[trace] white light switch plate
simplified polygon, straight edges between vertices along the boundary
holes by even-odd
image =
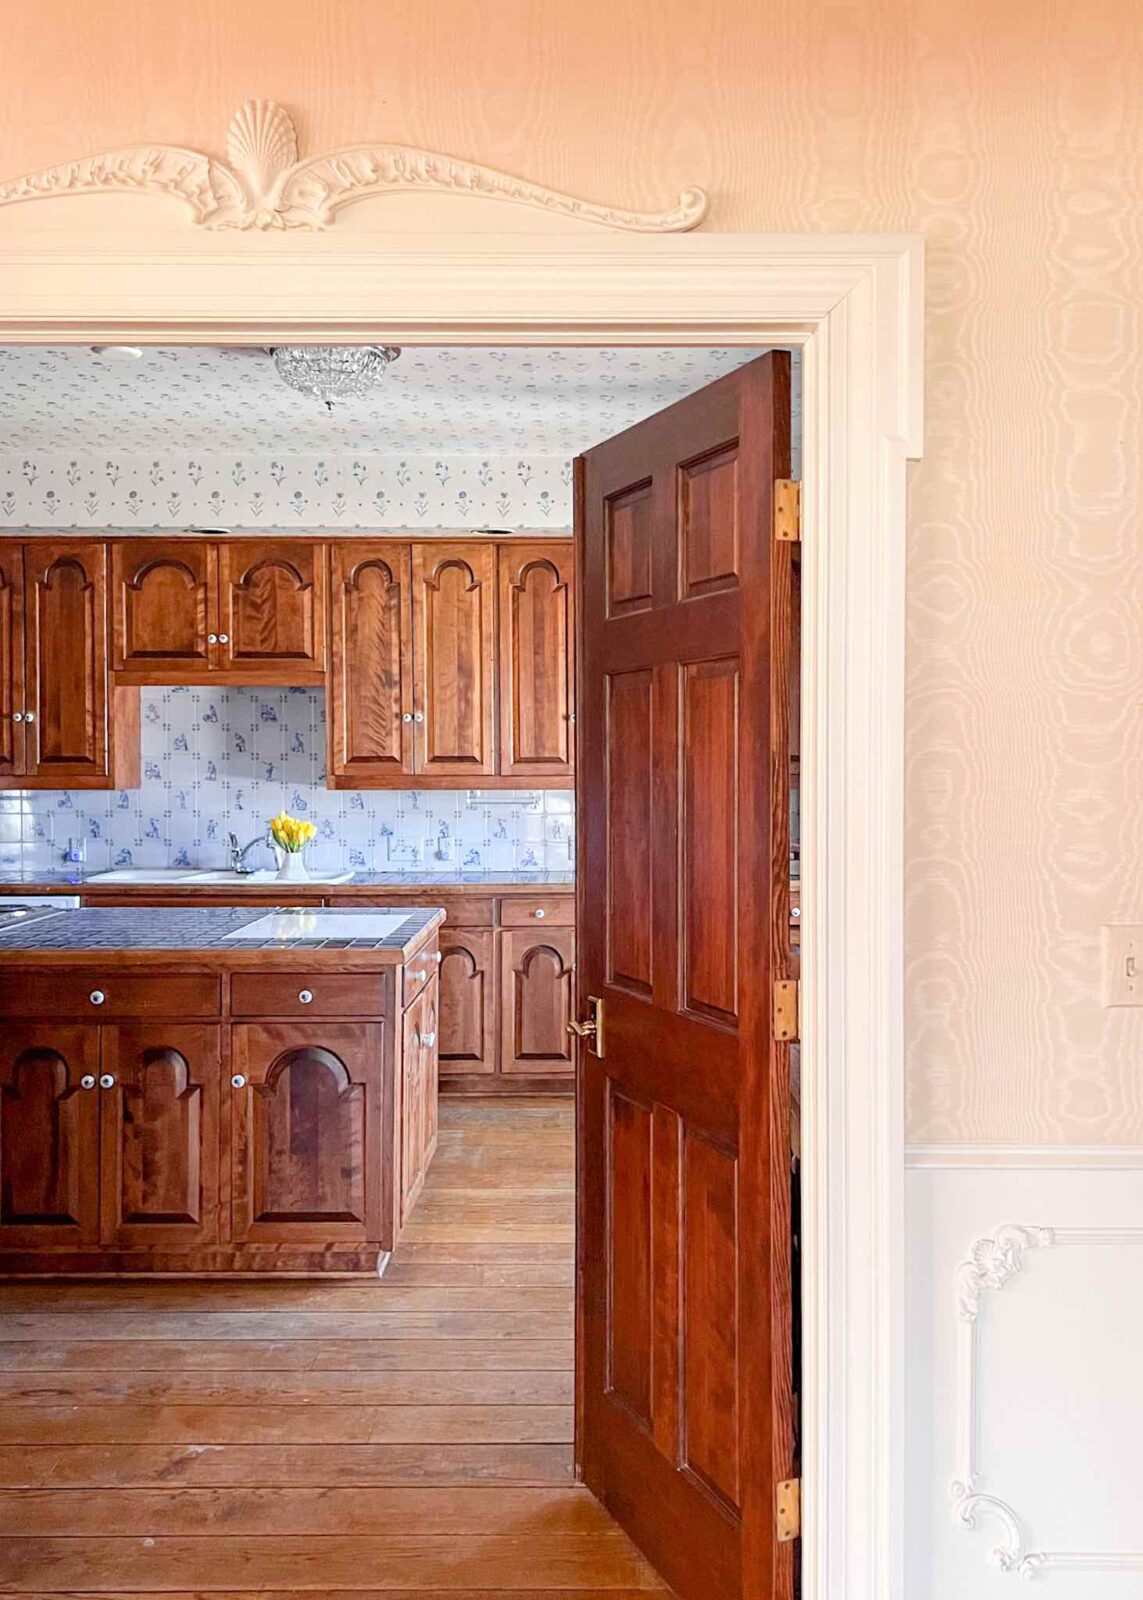
[[[1143,925],[1104,925],[1102,929],[1103,979],[1103,1006],[1108,1007],[1143,1006]]]

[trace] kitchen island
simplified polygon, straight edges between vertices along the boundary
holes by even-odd
[[[40,913],[0,924],[0,1274],[63,1273],[259,1274],[374,1273],[391,1251],[418,1195],[437,1140],[438,909],[271,910],[251,907],[91,908]]]

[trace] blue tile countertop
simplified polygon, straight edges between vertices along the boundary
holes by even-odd
[[[399,962],[444,917],[440,909],[393,908],[401,922],[384,937],[339,937],[307,935],[317,919],[330,915],[291,909],[274,916],[283,931],[273,938],[257,934],[248,939],[234,937],[243,927],[267,920],[267,907],[250,908],[86,908],[36,914],[11,925],[0,924],[0,968],[7,957],[37,952],[49,958],[53,953],[189,951],[223,957],[310,952],[384,955]],[[337,923],[351,924],[354,919],[376,919],[384,908],[347,909],[334,913]]]
[[[331,884],[316,878],[310,882],[290,885],[283,893],[292,895],[297,890],[325,895],[372,889],[423,890],[430,895],[435,888],[461,887],[496,891],[575,887],[574,870],[502,872],[474,872],[457,869],[438,872],[358,872],[342,883]],[[136,891],[142,894],[161,892],[184,894],[209,893],[216,896],[222,891],[244,893],[248,886],[243,884],[157,878],[152,882],[96,881],[79,870],[48,871],[11,869],[0,870],[0,893],[103,891],[119,895]],[[264,893],[275,889],[274,879],[254,878],[248,887]]]

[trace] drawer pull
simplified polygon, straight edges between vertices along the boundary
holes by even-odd
[[[418,711],[413,714],[413,721],[419,724],[424,722],[424,713]]]
[[[109,1089],[114,1087],[116,1080],[113,1074],[107,1073],[102,1073],[99,1079],[99,1086],[103,1089]]]
[[[80,1080],[80,1087],[85,1090],[92,1090],[96,1085],[97,1080],[95,1075],[91,1074],[84,1074]]]
[[[536,908],[533,914],[535,918],[542,919],[546,916],[546,909],[541,907],[542,908]]]
[[[435,1031],[430,1031],[423,1036],[423,1043],[426,1048],[431,1048],[435,1045],[437,1036]]]
[[[237,1073],[231,1076],[231,1084],[233,1088],[240,1089],[246,1086],[247,1080],[246,1076],[240,1073]]]
[[[218,643],[218,636],[214,633],[208,633],[207,640],[208,644],[213,645]]]
[[[227,644],[229,641],[229,635],[226,633],[220,633],[218,637],[218,642],[222,644]]]
[[[17,711],[12,714],[12,721],[17,724],[24,722],[24,716],[22,712]]]
[[[412,713],[407,712],[403,714],[401,719],[403,723],[413,723],[413,717]]]
[[[90,992],[89,999],[91,1004],[98,1006],[104,1004],[106,997],[104,991],[96,989]]]
[[[314,998],[313,992],[308,989],[301,989],[298,994],[298,999],[301,1004],[308,1005],[312,1003]]]
[[[443,953],[439,950],[437,950],[434,955],[434,960],[437,965],[441,964],[443,957]]]
[[[35,714],[31,711],[26,711],[24,719],[27,724],[32,724],[35,720]]]

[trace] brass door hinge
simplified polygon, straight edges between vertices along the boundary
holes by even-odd
[[[796,979],[775,980],[773,987],[773,1037],[780,1042],[796,1041],[799,1037],[799,984]]]
[[[799,1538],[801,1531],[800,1480],[795,1478],[779,1482],[777,1486],[776,1499],[776,1529],[778,1542],[790,1542]]]
[[[800,481],[791,479],[778,479],[774,485],[774,539],[780,542],[799,542],[801,537],[800,496]]]

